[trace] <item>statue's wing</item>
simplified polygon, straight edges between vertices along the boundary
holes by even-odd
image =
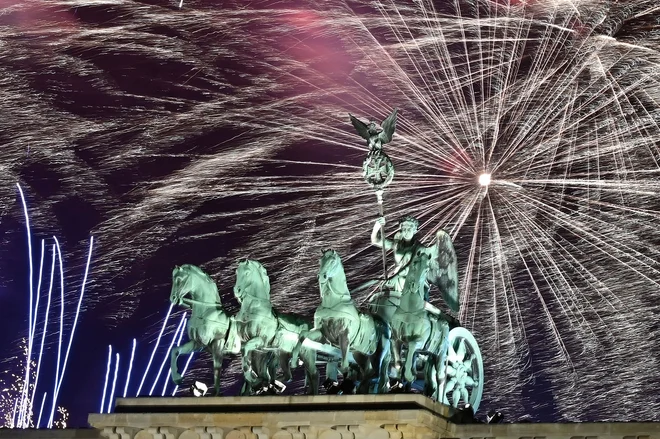
[[[398,109],[395,108],[393,112],[385,119],[381,125],[383,131],[379,134],[382,144],[389,143],[392,139],[396,126],[396,122]]]
[[[427,276],[427,280],[439,289],[442,297],[451,311],[458,313],[460,306],[460,301],[458,285],[458,280],[457,259],[454,247],[450,237],[444,230],[440,230],[437,234],[437,239],[435,245],[430,249],[432,253],[431,262],[431,266]]]
[[[369,134],[368,125],[358,119],[354,116],[349,113],[350,119],[352,124],[355,128],[360,136],[367,140],[369,140],[370,136]]]

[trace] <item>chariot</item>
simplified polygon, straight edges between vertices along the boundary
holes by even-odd
[[[177,384],[182,380],[177,367],[177,356],[203,349],[210,350],[214,360],[215,391],[219,395],[223,356],[227,354],[240,354],[244,379],[242,395],[276,393],[282,388],[278,383],[292,379],[291,368],[302,364],[305,369],[308,394],[319,393],[318,363],[325,363],[326,381],[334,391],[352,392],[356,383],[358,393],[419,392],[453,407],[469,404],[476,412],[480,404],[484,382],[484,371],[480,349],[473,335],[451,315],[459,315],[460,305],[456,254],[450,236],[440,229],[431,245],[424,245],[417,237],[417,220],[408,216],[401,222],[399,231],[392,240],[384,237],[383,189],[393,178],[393,165],[381,147],[392,140],[396,122],[396,109],[383,123],[383,129],[378,129],[374,123],[366,124],[351,116],[353,125],[367,142],[370,152],[363,166],[364,179],[376,190],[380,213],[372,234],[372,243],[383,249],[383,280],[371,282],[373,289],[369,302],[360,310],[351,296],[340,255],[333,250],[324,250],[320,259],[318,279],[321,301],[312,321],[278,312],[270,303],[270,284],[267,272],[259,262],[247,260],[237,266],[234,293],[242,308],[234,317],[224,312],[216,286],[212,279],[197,267],[186,265],[174,269],[171,302],[193,309],[187,328],[189,341],[171,352],[172,377]],[[428,296],[438,290],[448,310],[444,312],[429,303]],[[393,250],[396,266],[393,273],[387,273],[386,250]],[[339,384],[339,371],[344,382]]]

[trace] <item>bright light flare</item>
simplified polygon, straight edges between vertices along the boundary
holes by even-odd
[[[91,263],[91,258],[94,242],[93,235],[90,239],[87,259],[78,302],[69,340],[63,362],[61,371],[59,375],[59,380],[57,380],[55,389],[49,422],[49,428],[53,426],[55,408],[56,408],[60,390],[65,373],[68,360],[74,338],[84,296],[86,284],[89,272],[89,268]],[[63,291],[63,273],[60,248],[58,240],[54,237],[56,245],[60,259],[61,281],[62,286],[61,290],[62,298],[62,311],[64,306]],[[59,367],[59,355],[61,348],[62,329],[60,329],[60,344],[58,347],[58,369]],[[60,324],[62,326],[63,315]]]
[[[136,347],[136,340],[135,338],[133,339],[131,355],[130,359],[129,366],[127,373],[125,385],[123,395],[124,399],[126,397],[129,385],[132,370],[135,353]]]
[[[109,345],[108,358],[106,368],[105,380],[99,413],[104,413],[105,401],[107,393],[107,389],[110,372],[111,368],[112,358],[112,347],[113,346]]]
[[[29,218],[25,196],[19,183],[15,183],[19,191],[25,219],[28,249],[29,269],[29,302],[28,335],[28,348],[23,391],[21,395],[21,402],[18,408],[18,427],[23,429],[27,427],[25,418],[28,416],[27,407],[30,378],[30,362],[32,355],[33,331],[32,318],[33,308],[33,273],[32,250],[30,226]]]
[[[480,175],[478,179],[480,185],[486,187],[487,185],[488,187],[491,182],[491,174],[489,173],[484,173]]]
[[[113,381],[106,408],[106,413],[110,413],[112,408],[112,403],[114,399],[119,367],[120,356],[118,352],[115,355],[115,369],[114,374]]]
[[[47,302],[43,325],[39,353],[37,363],[35,382],[31,399],[33,404],[40,374],[41,368],[41,361],[42,359],[49,316],[51,304],[55,269],[55,264],[56,248],[53,243],[51,250],[52,259],[51,262],[51,270],[50,279],[47,298]],[[43,400],[40,409],[39,416],[36,427],[38,428],[40,423],[47,392],[44,392]],[[35,325],[36,323],[36,315],[35,317]]]
[[[44,392],[40,408],[37,422],[35,426],[38,429],[41,423],[42,416],[44,407],[46,402],[47,394],[47,392]]]

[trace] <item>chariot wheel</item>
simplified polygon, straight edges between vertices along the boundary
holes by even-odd
[[[481,401],[484,382],[484,371],[481,353],[478,345],[473,335],[466,328],[456,327],[450,331],[448,336],[449,342],[446,363],[444,388],[442,392],[443,403],[457,408],[461,403],[470,405],[476,413]]]

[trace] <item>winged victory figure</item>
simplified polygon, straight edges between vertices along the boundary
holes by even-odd
[[[361,121],[349,113],[352,125],[354,126],[360,136],[367,140],[367,145],[372,151],[381,149],[384,144],[389,143],[392,139],[393,134],[395,130],[397,113],[398,109],[395,108],[393,112],[385,119],[381,125],[382,128],[378,128],[377,124],[373,121],[371,121],[367,124]]]

